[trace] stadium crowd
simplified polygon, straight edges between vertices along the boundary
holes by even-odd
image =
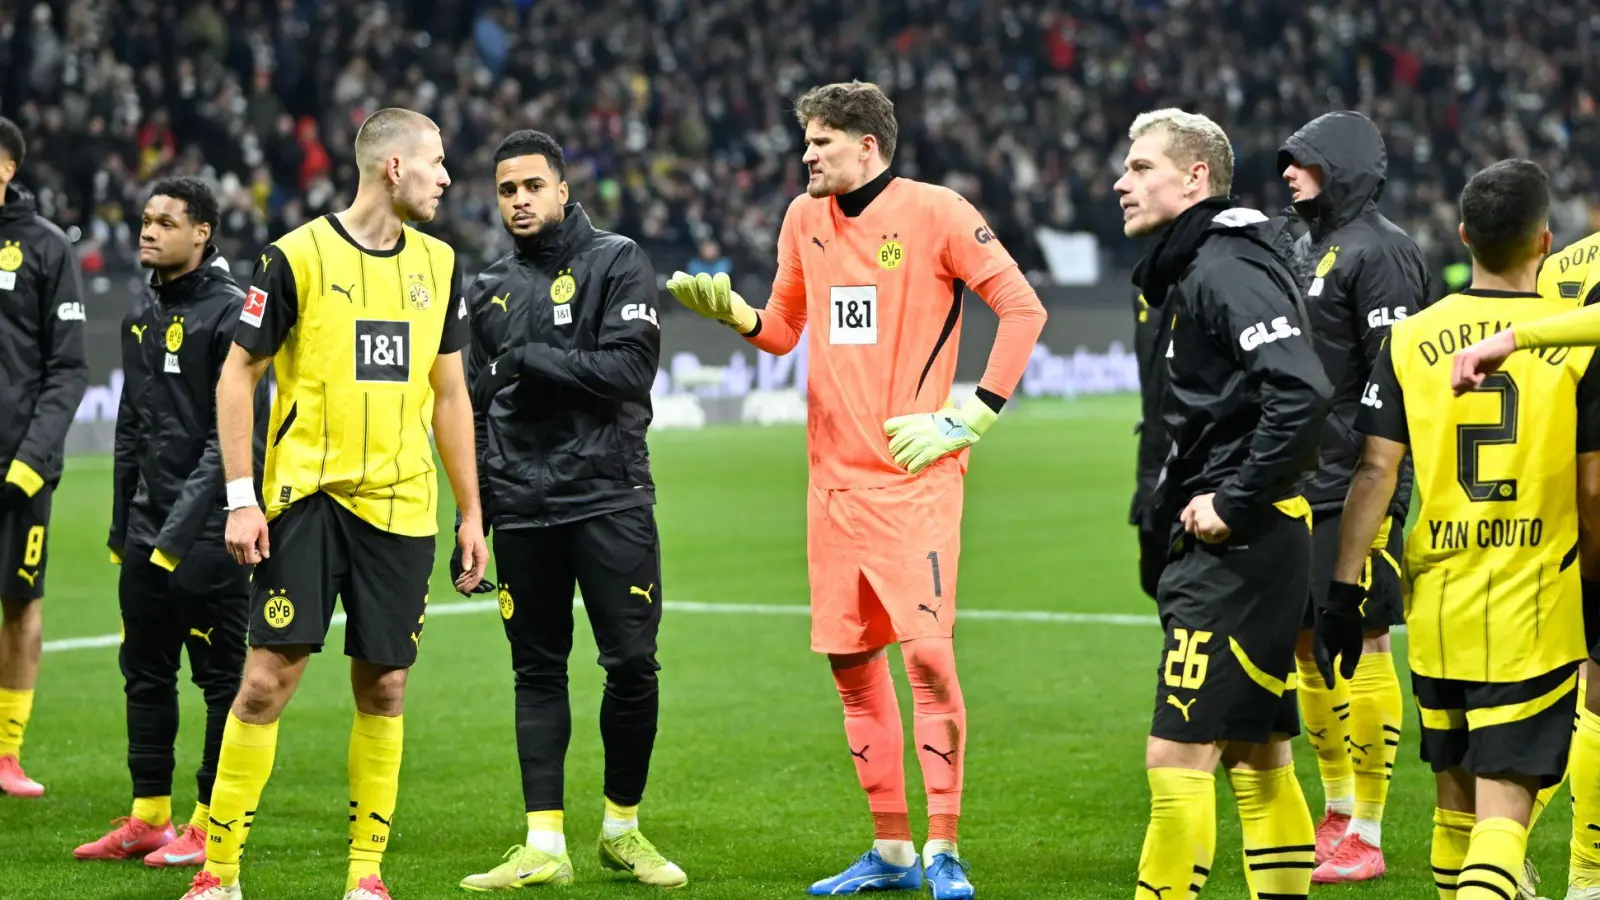
[[[1415,236],[1437,271],[1460,258],[1454,203],[1469,173],[1500,156],[1529,156],[1552,172],[1560,201],[1552,217],[1558,246],[1600,228],[1600,9],[1578,2],[1383,0],[1361,6],[1298,0],[1106,0],[999,3],[982,0],[724,1],[708,4],[674,0],[340,0],[205,0],[189,5],[146,0],[0,0],[0,113],[18,120],[32,144],[22,182],[38,192],[42,211],[77,236],[86,270],[129,269],[144,187],[161,174],[198,174],[216,180],[224,199],[223,249],[244,254],[311,217],[347,203],[355,181],[348,148],[363,116],[386,104],[424,110],[442,124],[454,183],[436,227],[476,265],[506,250],[487,173],[495,139],[515,127],[541,127],[566,144],[573,190],[599,226],[624,231],[649,249],[659,270],[731,270],[739,277],[767,279],[783,208],[801,189],[800,138],[789,105],[811,83],[857,77],[882,83],[897,104],[902,131],[898,170],[955,187],[974,201],[1028,272],[1045,269],[1034,227],[1093,232],[1115,267],[1130,266],[1139,249],[1124,239],[1113,185],[1133,115],[1157,105],[1179,105],[1209,114],[1227,127],[1238,152],[1236,191],[1247,203],[1276,212],[1289,200],[1274,160],[1282,139],[1318,112],[1346,106],[1373,114],[1389,143],[1389,177],[1382,210]]]

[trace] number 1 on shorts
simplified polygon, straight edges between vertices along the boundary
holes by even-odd
[[[937,551],[930,551],[927,557],[931,565],[933,592],[933,596],[937,598],[942,596],[941,578]]]

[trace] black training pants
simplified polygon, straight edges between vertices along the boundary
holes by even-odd
[[[642,506],[554,527],[495,530],[494,543],[496,569],[500,582],[500,611],[511,648],[515,679],[517,743],[527,811],[563,809],[564,761],[571,733],[567,664],[572,645],[574,584],[580,588],[606,677],[599,721],[605,756],[604,793],[611,801],[625,806],[638,805],[643,795],[657,728],[659,698],[656,642],[661,617],[660,552],[653,507]]]
[[[196,546],[172,573],[152,563],[148,553],[130,549],[121,566],[119,594],[124,633],[119,660],[125,683],[129,765],[135,797],[171,796],[175,743],[179,724],[178,677],[182,653],[187,648],[192,681],[203,691],[208,712],[202,763],[197,775],[199,802],[209,804],[227,715],[239,688],[246,652],[245,642],[249,597],[249,569],[233,561],[218,540],[214,546]]]

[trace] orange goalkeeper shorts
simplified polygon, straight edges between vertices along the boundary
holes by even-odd
[[[920,637],[951,637],[953,633],[964,480],[957,474],[937,473],[899,486],[851,489],[810,489],[808,501],[808,565],[811,597],[812,649],[819,653],[844,654],[861,652]]]

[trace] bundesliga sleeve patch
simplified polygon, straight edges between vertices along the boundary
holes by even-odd
[[[258,287],[252,286],[246,296],[241,316],[241,322],[260,328],[268,299],[267,292]]]

